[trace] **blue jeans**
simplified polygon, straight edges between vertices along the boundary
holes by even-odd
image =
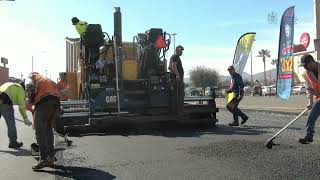
[[[12,143],[17,141],[17,134],[15,120],[14,114],[14,110],[12,105],[11,105],[4,104],[0,105],[0,117],[1,119],[1,114],[5,120],[8,129],[7,134],[8,132],[9,141],[12,142]]]
[[[238,117],[240,116],[241,117],[245,117],[246,116],[238,107],[237,105],[234,109],[233,115],[233,119],[236,121],[238,121]]]
[[[314,104],[313,108],[312,108],[308,118],[306,126],[307,136],[313,137],[315,126],[316,121],[317,119],[320,115],[320,101],[318,101]]]
[[[239,116],[242,118],[246,117],[246,116],[238,107],[239,104],[242,99],[242,98],[240,99],[234,99],[229,102],[226,107],[227,107],[228,110],[233,114],[233,118],[235,122],[238,122]]]

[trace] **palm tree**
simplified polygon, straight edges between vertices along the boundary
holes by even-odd
[[[266,85],[267,80],[266,79],[266,63],[265,65],[266,58],[270,58],[270,51],[266,49],[262,49],[258,52],[258,56],[256,57],[262,57],[262,59],[264,66],[264,84]]]

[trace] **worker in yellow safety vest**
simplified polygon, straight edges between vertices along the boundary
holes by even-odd
[[[7,133],[9,138],[9,148],[20,148],[23,144],[22,142],[18,142],[17,139],[17,132],[16,128],[14,110],[13,105],[18,105],[20,113],[24,120],[24,123],[29,126],[32,124],[28,119],[28,117],[26,113],[25,100],[25,91],[24,89],[20,84],[8,82],[0,86],[0,119],[2,115],[7,125],[8,131]]]
[[[81,37],[85,31],[86,33],[86,31],[88,24],[86,21],[80,21],[77,17],[73,17],[71,21],[72,21],[72,23],[75,27],[77,32],[78,32]]]

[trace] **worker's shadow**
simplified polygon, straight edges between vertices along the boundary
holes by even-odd
[[[183,127],[180,129],[168,129],[164,131],[160,131],[159,135],[167,137],[199,137],[203,135],[215,134],[220,135],[259,135],[268,132],[260,129],[256,129],[249,127],[237,127],[237,128],[224,125],[218,125],[215,127],[205,127],[207,126],[199,127]]]
[[[22,148],[17,148],[19,149],[9,150],[0,150],[0,153],[5,153],[10,154],[16,156],[30,156],[31,154],[31,150]]]
[[[116,177],[109,173],[104,171],[90,168],[82,167],[63,166],[59,165],[55,165],[53,169],[54,169],[54,171],[42,170],[37,171],[39,172],[43,172],[51,174],[56,176],[56,178],[54,179],[61,180],[59,179],[71,178],[75,180],[81,180],[85,179],[96,180],[112,180],[116,178]]]
[[[0,154],[3,153],[12,154],[10,155],[19,156],[31,156],[31,150],[22,148],[17,148],[19,149],[9,150],[0,150]],[[56,148],[54,149],[55,153],[56,153],[56,152],[65,150],[65,148]]]

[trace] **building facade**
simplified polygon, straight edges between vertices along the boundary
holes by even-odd
[[[0,85],[1,85],[9,81],[9,69],[4,67],[0,67]]]

